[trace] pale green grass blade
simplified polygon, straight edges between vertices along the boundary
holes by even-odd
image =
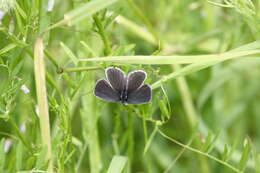
[[[82,41],[79,42],[88,50],[86,51],[89,51],[92,55],[94,57],[98,57],[98,54],[91,48],[90,47],[86,42]]]
[[[78,63],[78,60],[76,56],[74,54],[70,49],[71,48],[69,48],[62,42],[60,42],[60,44],[68,56],[72,61],[74,64],[75,65],[79,64]]]
[[[115,20],[117,20],[115,21],[122,25],[129,30],[135,34],[136,34],[141,38],[153,44],[157,44],[156,40],[150,32],[143,30],[145,29],[141,27],[130,20],[129,20],[126,18],[120,15],[118,16],[117,16]]]
[[[70,26],[75,24],[90,16],[99,11],[102,10],[115,3],[118,0],[93,0],[69,12],[64,15],[64,19],[46,29],[48,30],[56,27],[65,25],[66,24]]]
[[[160,85],[169,80],[173,79],[177,77],[182,76],[196,72],[209,67],[218,63],[222,61],[213,61],[215,62],[203,63],[197,63],[186,66],[178,70],[173,72],[166,76],[162,77],[162,78],[151,85],[152,89],[156,89],[156,88],[160,87]]]
[[[42,38],[38,38],[35,45],[34,50],[34,60],[35,80],[36,84],[37,100],[39,107],[39,113],[40,121],[41,133],[42,141],[45,148],[46,146],[46,158],[49,162],[48,170],[52,172],[52,160],[51,141],[50,130],[49,117],[49,113],[47,95],[46,83],[45,74],[44,50],[43,42]]]
[[[127,161],[127,157],[123,156],[113,156],[112,161],[110,163],[107,173],[122,173],[123,170],[126,165]]]
[[[259,53],[260,53],[260,50],[248,50],[250,51],[229,52],[224,53],[220,54],[203,55],[185,56],[133,56],[114,56],[97,58],[83,59],[79,59],[79,61],[86,62],[110,62],[122,64],[174,64],[182,64],[203,63],[207,63],[215,61],[222,61],[230,59],[233,59],[249,55],[253,55]]]
[[[64,20],[70,25],[74,24],[82,20],[87,17],[88,17],[97,12],[111,5],[117,1],[118,0],[93,0],[95,1],[90,1],[90,2],[82,6],[81,7],[71,11],[71,12],[65,14],[64,16]]]

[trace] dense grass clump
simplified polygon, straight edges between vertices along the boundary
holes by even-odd
[[[259,0],[216,0],[212,1],[192,0],[71,0],[64,1],[57,0],[0,0],[0,173],[56,172],[61,173],[103,173],[128,173],[143,172],[151,173],[192,172],[206,173],[253,172],[260,173],[260,116],[260,49]],[[152,102],[144,105],[124,105],[120,103],[110,103],[97,99],[93,94],[93,89],[97,80],[105,77],[104,69],[111,66],[119,67],[127,73],[133,70],[145,70],[148,75],[146,83],[150,84],[153,90]]]

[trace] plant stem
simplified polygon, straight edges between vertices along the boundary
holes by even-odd
[[[239,173],[243,173],[242,172],[226,162],[219,159],[213,156],[196,149],[184,144],[183,144],[180,142],[170,137],[165,134],[159,129],[158,130],[159,134],[163,136],[165,138],[180,146],[196,153],[207,157],[213,160],[214,160],[219,163],[229,168],[235,172]]]
[[[93,66],[95,67],[82,67],[68,68],[62,68],[58,69],[57,73],[58,71],[58,73],[69,72],[73,72],[86,71],[95,70],[102,69],[102,68],[98,66]]]
[[[39,37],[36,41],[34,49],[34,69],[36,86],[37,98],[37,100],[39,108],[39,115],[40,121],[41,135],[43,146],[46,146],[47,148],[46,158],[49,162],[48,167],[48,171],[52,172],[53,168],[52,165],[52,161],[51,140],[50,131],[49,116],[48,105],[47,94],[45,76],[44,54],[43,52],[44,50],[43,42],[42,38]]]
[[[111,54],[111,48],[110,44],[111,45],[109,40],[106,36],[105,31],[104,33],[104,28],[98,16],[96,15],[94,15],[93,18],[96,25],[98,29],[98,33],[99,33],[103,41],[105,49],[104,52],[105,56],[107,56]]]

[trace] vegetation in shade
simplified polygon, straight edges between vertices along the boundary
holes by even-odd
[[[150,173],[191,172],[209,173],[250,172],[260,173],[260,126],[260,101],[259,89],[260,67],[259,0],[222,0],[199,1],[189,0],[182,1],[160,0],[84,0],[80,1],[42,0],[27,1],[1,0],[0,6],[0,172],[9,173],[15,172],[24,173],[34,172],[81,173],[87,172],[96,173],[121,173],[144,172]],[[143,105],[123,105],[119,103],[107,103],[94,97],[93,90],[96,80],[104,77],[104,69],[111,66],[117,66],[127,72],[140,69],[145,70],[149,76],[146,81],[153,89],[153,98],[151,103]]]

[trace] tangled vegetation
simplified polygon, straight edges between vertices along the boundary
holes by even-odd
[[[0,153],[0,173],[9,173],[53,172],[62,173],[103,173],[149,173],[194,172],[206,173],[253,172],[260,173],[260,116],[260,29],[259,0],[85,0],[0,0]],[[140,105],[124,105],[120,103],[109,103],[96,98],[92,92],[97,80],[105,77],[104,69],[111,66],[120,68],[127,72],[140,69],[147,72],[146,82],[152,87],[153,97],[151,103]]]

